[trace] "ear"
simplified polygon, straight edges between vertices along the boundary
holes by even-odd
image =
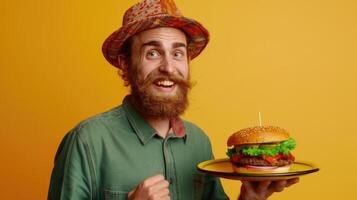
[[[117,62],[118,68],[123,68],[123,65],[125,65],[125,57],[121,54],[120,53],[117,57]]]
[[[126,56],[120,55],[118,57],[118,75],[123,79],[125,87],[126,86],[130,85],[129,84],[128,73],[128,69],[129,65],[128,58],[124,57]]]

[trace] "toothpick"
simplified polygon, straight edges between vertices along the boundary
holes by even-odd
[[[259,111],[259,122],[260,126],[262,126],[261,113]]]

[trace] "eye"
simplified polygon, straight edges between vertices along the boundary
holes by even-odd
[[[180,50],[179,51],[175,51],[174,53],[174,57],[180,59],[184,57],[185,57],[185,52],[184,52]]]
[[[160,55],[160,53],[156,50],[150,50],[146,53],[146,57],[150,59],[158,58]]]

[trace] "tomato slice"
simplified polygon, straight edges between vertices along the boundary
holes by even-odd
[[[276,156],[273,156],[263,155],[262,158],[267,161],[271,164],[275,162],[276,162],[277,159]]]
[[[289,152],[288,159],[294,161],[295,159],[295,157],[290,153]]]
[[[239,155],[234,155],[231,157],[231,161],[237,163],[235,162],[239,162],[237,161],[242,157]]]

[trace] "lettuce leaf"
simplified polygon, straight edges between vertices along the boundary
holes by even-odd
[[[229,149],[228,150],[226,154],[230,157],[235,154],[242,154],[252,156],[258,156],[263,154],[265,155],[274,156],[280,153],[282,153],[286,155],[290,153],[296,146],[296,143],[294,139],[291,138],[287,140],[279,143],[273,148],[271,149],[263,149],[263,148],[247,146],[243,146],[239,151],[240,152],[236,152],[235,148]]]
[[[228,152],[227,150],[226,154],[228,157],[232,157],[232,155],[236,154],[236,152],[235,148],[230,148],[232,149],[228,149]]]

